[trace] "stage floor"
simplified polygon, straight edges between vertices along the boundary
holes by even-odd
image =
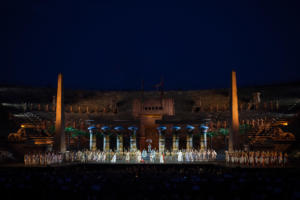
[[[225,161],[216,161],[188,162],[179,162],[171,161],[163,163],[158,162],[160,161],[154,162],[147,161],[139,163],[134,161],[129,162],[123,161],[117,161],[116,163],[108,162],[95,162],[89,161],[91,162],[64,162],[59,164],[43,165],[24,165],[26,164],[20,162],[8,163],[2,163],[1,162],[0,167],[58,167],[63,166],[82,165],[219,165],[226,166],[226,165]]]

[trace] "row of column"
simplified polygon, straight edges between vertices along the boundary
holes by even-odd
[[[89,149],[91,150],[95,150],[97,149],[96,144],[96,136],[91,130],[90,132]],[[110,136],[108,135],[104,135],[103,140],[103,150],[108,151],[110,150]],[[123,151],[123,136],[121,135],[117,135],[116,140],[117,140],[116,145],[117,143],[117,151]],[[136,135],[131,135],[130,138],[130,151],[135,151],[137,150],[136,146]]]
[[[207,148],[207,133],[205,132],[202,133],[200,137],[200,149],[202,150],[206,150]],[[193,149],[193,136],[188,134],[187,133],[186,140],[186,150],[188,151]],[[159,152],[164,152],[165,150],[165,138],[161,132],[159,135]],[[177,135],[173,135],[172,140],[172,147],[173,151],[178,151],[179,149],[179,138]]]
[[[202,150],[206,150],[207,148],[207,135],[205,131],[200,137],[200,149]],[[90,150],[96,150],[96,135],[91,132],[93,131],[90,131],[90,139],[89,144]],[[108,151],[110,150],[110,136],[106,134],[103,138],[103,150]],[[159,152],[164,152],[165,150],[165,138],[161,132],[159,135]],[[178,151],[179,147],[179,138],[177,135],[173,135],[172,140],[172,147],[173,151]],[[136,141],[136,137],[137,136],[134,135],[130,136],[130,151],[136,151],[137,149]],[[122,151],[123,149],[123,136],[121,135],[117,135],[116,140],[117,140],[116,145],[117,143],[117,151]],[[187,140],[186,146],[186,150],[192,150],[193,146],[193,136],[188,134],[187,137],[186,142]]]
[[[207,148],[207,133],[208,127],[206,126],[201,126],[200,145],[201,150],[206,150]],[[166,127],[160,127],[158,128],[157,128],[159,135],[159,151],[164,153],[165,149],[165,136],[164,132],[166,129]],[[96,136],[93,131],[97,128],[93,126],[92,126],[88,128],[90,135],[90,139],[89,144],[90,150],[96,150]],[[136,134],[137,128],[132,128],[134,129],[130,129],[134,132],[130,135],[130,151],[134,151],[137,150],[136,139]],[[186,139],[187,143],[186,150],[191,150],[193,147],[193,138],[191,132],[190,132],[186,135]],[[117,151],[123,150],[123,135],[121,134],[117,134],[116,140],[117,146]],[[172,140],[172,145],[173,151],[177,151],[179,146],[179,138],[177,134],[174,134]],[[103,138],[103,148],[106,152],[110,149],[109,144],[109,139],[110,139],[108,134],[105,134]]]

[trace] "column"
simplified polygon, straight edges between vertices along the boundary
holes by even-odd
[[[128,126],[128,130],[133,131],[131,132],[130,133],[130,151],[135,151],[137,150],[136,145],[136,132],[138,129],[138,128],[134,126],[130,126],[129,128]]]
[[[172,151],[178,151],[179,145],[179,138],[177,134],[175,133],[173,133],[172,138]]]
[[[131,135],[130,136],[130,151],[136,151],[137,150],[136,145],[136,134],[135,133]]]
[[[200,137],[200,149],[203,150],[207,150],[207,133],[208,127],[203,125],[200,127],[201,134]]]
[[[103,138],[103,151],[104,151],[108,152],[110,148],[109,141],[110,143],[109,139],[109,135],[104,135]]]
[[[121,134],[122,135],[117,135],[116,140],[117,138],[117,151],[122,152],[123,152],[123,135]]]
[[[93,142],[91,143],[93,143],[92,148],[93,151],[97,150],[97,138],[96,134],[93,134],[93,140],[92,138]]]
[[[186,150],[192,150],[193,146],[193,138],[192,134],[189,134],[187,133],[186,141],[187,139],[186,143],[187,141],[186,146]]]
[[[89,130],[90,135],[89,142],[89,149],[92,150],[96,150],[96,136],[93,131],[95,128],[96,127],[90,127],[88,128]]]
[[[164,152],[165,150],[165,139],[161,130],[159,130],[159,152]]]
[[[89,149],[92,150],[93,144],[93,135],[92,130],[89,130],[90,134],[89,143]]]
[[[234,71],[232,71],[232,79],[231,98],[231,105],[232,123],[231,130],[229,134],[229,145],[228,149],[230,153],[231,152],[236,148],[238,148],[238,139],[239,127],[238,108],[238,102],[237,89],[236,76],[236,72]]]
[[[65,125],[64,107],[63,100],[63,81],[61,72],[58,76],[57,94],[56,113],[55,131],[54,142],[54,150],[61,152],[65,152],[66,151],[65,136],[65,131],[64,133]]]

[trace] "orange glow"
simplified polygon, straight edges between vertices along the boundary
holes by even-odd
[[[35,126],[31,124],[21,124],[21,128],[35,128]]]
[[[49,144],[53,144],[53,141],[51,140],[36,140],[35,139],[34,144],[39,145]]]
[[[288,122],[286,121],[278,121],[274,123],[273,126],[279,126],[280,125],[284,126],[288,126]]]
[[[145,114],[147,115],[143,115],[141,116],[146,117],[157,118],[162,116],[159,114]]]

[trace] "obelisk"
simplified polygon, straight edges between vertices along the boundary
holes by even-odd
[[[66,151],[65,136],[65,119],[64,112],[63,93],[63,82],[62,75],[61,72],[58,76],[57,94],[56,109],[56,114],[55,131],[54,150],[55,150],[59,152],[64,152]]]
[[[233,152],[234,149],[238,148],[238,140],[239,126],[238,107],[238,103],[237,88],[236,77],[236,73],[233,69],[232,73],[232,77],[231,94],[231,107],[232,123],[231,130],[229,134],[229,146],[228,148],[229,152]]]

